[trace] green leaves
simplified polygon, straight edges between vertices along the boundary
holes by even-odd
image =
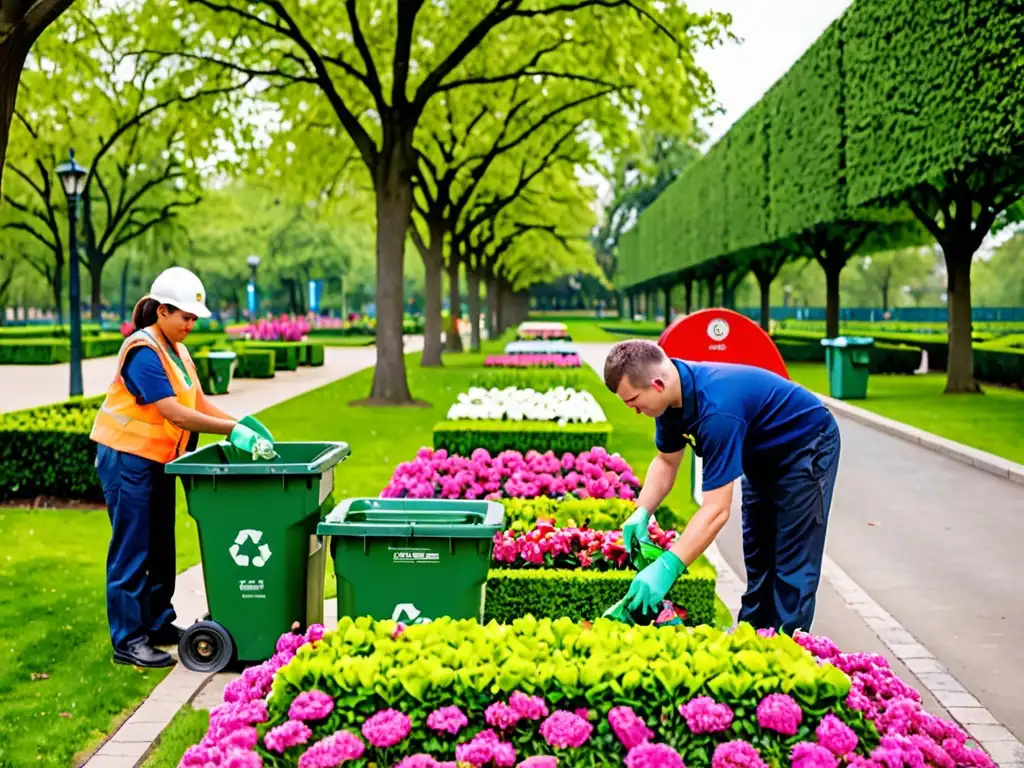
[[[525,454],[528,450],[553,451],[557,455],[567,452],[577,454],[597,446],[606,447],[612,428],[609,423],[560,425],[556,423],[521,421],[523,422],[483,420],[477,421],[460,420],[438,422],[433,429],[433,445],[435,450],[445,449],[450,453],[468,457],[476,448],[484,448],[492,455],[508,450],[516,450]]]

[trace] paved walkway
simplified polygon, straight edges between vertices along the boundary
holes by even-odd
[[[325,365],[320,367],[301,367],[296,371],[278,371],[274,379],[232,379],[230,393],[212,398],[217,406],[230,413],[252,413],[345,376],[352,372],[376,364],[376,346],[361,347],[325,347]],[[70,367],[68,363],[48,366],[0,366],[0,413],[25,409],[68,400]],[[104,394],[112,378],[116,364],[116,356],[83,360],[83,389],[85,397]],[[406,336],[405,352],[422,349],[423,336]]]
[[[1024,487],[839,415],[843,445],[826,549],[827,558],[813,631],[833,638],[842,649],[875,651],[888,657],[898,674],[921,691],[927,708],[958,720],[982,741],[1000,765],[1024,767],[1024,751],[1014,737],[1024,739],[1024,617],[1020,587],[1024,572]],[[725,562],[738,576],[728,574],[736,592],[744,583],[738,485],[733,516],[717,542]],[[610,344],[580,345],[583,360],[600,372]]]

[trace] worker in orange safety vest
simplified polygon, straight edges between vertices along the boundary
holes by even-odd
[[[166,464],[196,447],[199,432],[227,435],[231,444],[246,452],[273,444],[272,434],[251,415],[239,421],[214,406],[201,390],[194,362],[182,342],[192,330],[197,319],[210,317],[203,284],[192,271],[174,266],[161,273],[133,311],[133,332],[126,338],[119,353],[116,372],[94,424],[90,438],[97,443],[96,467],[103,489],[112,528],[106,571],[107,611],[115,662],[145,667],[172,666],[173,658],[156,646],[177,645],[183,631],[172,623],[176,616],[171,601],[175,586],[175,479],[163,471]]]

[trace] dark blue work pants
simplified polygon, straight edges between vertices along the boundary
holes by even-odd
[[[175,540],[175,496],[174,477],[166,474],[161,463],[99,445],[97,451],[96,467],[103,489],[112,529],[107,561],[107,609],[111,640],[115,648],[124,650],[130,641],[159,631],[169,625],[176,615],[171,605],[176,575]]]
[[[809,632],[813,618],[824,551],[827,524],[838,468],[841,444],[838,426],[831,418],[829,426],[800,450],[777,476],[752,480],[744,476],[742,486],[743,544],[747,578],[747,588],[738,618],[760,628],[772,628],[790,635],[797,629]]]

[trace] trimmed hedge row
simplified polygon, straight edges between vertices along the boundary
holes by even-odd
[[[583,526],[598,530],[617,530],[636,509],[636,502],[619,499],[587,499],[538,497],[533,499],[507,498],[501,500],[505,510],[505,527],[532,528],[539,519],[553,519],[555,527]],[[658,507],[653,516],[662,530],[682,530],[687,522],[670,507],[663,505]]]
[[[580,389],[582,376],[579,369],[551,369],[529,368],[525,369],[505,368],[494,368],[473,374],[470,380],[470,387],[497,388],[517,387],[523,389],[531,388],[537,391],[544,391],[561,387]]]
[[[874,375],[885,374],[912,374],[919,368],[921,360],[921,348],[909,345],[876,342],[871,351],[870,373]],[[824,363],[826,358],[826,349],[820,343],[820,339],[788,338],[774,338],[775,343],[785,361],[790,362],[801,362]]]
[[[476,448],[483,448],[493,455],[506,450],[516,450],[524,454],[531,450],[542,452],[550,450],[559,455],[566,452],[577,453],[590,450],[596,446],[606,447],[612,428],[608,422],[592,424],[569,424],[562,426],[552,422],[526,421],[469,420],[451,421],[445,420],[435,424],[433,430],[433,446],[435,450],[445,449],[450,453],[468,457]]]
[[[238,378],[273,378],[276,373],[276,353],[272,350],[243,349],[238,352],[237,364],[234,376]]]
[[[0,364],[41,365],[69,362],[70,358],[70,341],[63,338],[29,338],[0,339]],[[90,359],[117,354],[124,339],[117,334],[82,336],[82,351],[83,359]]]
[[[103,503],[103,494],[94,465],[97,445],[88,439],[96,413],[104,397],[94,397],[85,399],[0,415],[0,499],[29,499],[44,495]]]
[[[508,624],[527,615],[540,619],[567,617],[573,621],[592,621],[600,618],[605,611],[624,597],[635,574],[629,571],[514,570],[492,569],[488,574],[484,606],[484,620]],[[687,574],[678,580],[668,593],[668,600],[687,610],[686,625],[715,624],[715,578]]]

